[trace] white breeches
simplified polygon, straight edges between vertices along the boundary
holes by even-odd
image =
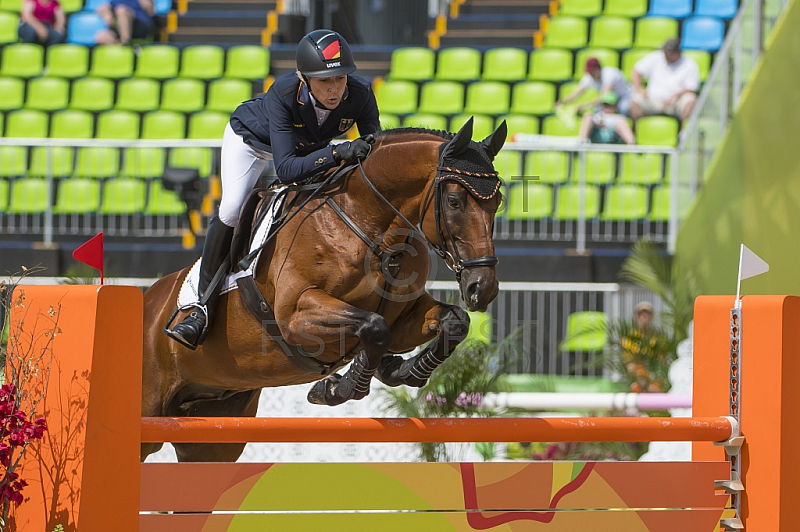
[[[223,223],[231,228],[237,226],[241,207],[267,165],[273,158],[271,153],[253,147],[245,143],[240,135],[236,134],[228,123],[224,132],[221,155],[221,199],[218,216]]]

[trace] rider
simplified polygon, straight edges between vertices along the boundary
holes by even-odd
[[[298,45],[296,53],[297,72],[278,77],[266,93],[243,103],[234,111],[224,133],[221,156],[222,195],[218,214],[210,220],[202,255],[198,291],[200,298],[208,288],[215,291],[204,306],[198,302],[193,312],[171,330],[164,328],[168,336],[193,349],[201,343],[213,317],[219,289],[209,285],[227,256],[241,207],[269,161],[273,159],[278,179],[284,183],[292,183],[343,163],[353,164],[367,156],[371,148],[368,141],[359,139],[334,145],[329,144],[332,139],[343,134],[356,124],[361,135],[368,135],[380,131],[378,107],[369,82],[352,74],[356,68],[349,45],[341,35],[331,30],[315,30],[304,37]]]

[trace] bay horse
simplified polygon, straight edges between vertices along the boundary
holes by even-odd
[[[406,385],[420,387],[468,333],[469,317],[461,307],[438,302],[424,290],[431,262],[428,247],[432,248],[456,274],[467,309],[483,312],[498,294],[493,237],[494,216],[501,201],[500,180],[491,163],[506,139],[506,122],[482,142],[472,141],[472,119],[456,134],[413,128],[384,131],[377,134],[371,155],[332,188],[310,199],[296,215],[289,219],[263,250],[251,281],[258,289],[262,310],[272,309],[274,321],[256,317],[242,288],[221,296],[215,321],[203,344],[193,352],[161,332],[176,307],[177,295],[189,267],[162,278],[145,292],[142,416],[255,416],[261,388],[315,382],[308,396],[312,403],[331,405],[366,397],[373,376],[390,386]],[[236,461],[246,444],[174,444],[179,461]],[[300,188],[287,194],[285,204],[293,196],[309,198],[309,192]],[[142,460],[162,444],[142,444]],[[429,342],[416,356],[406,359],[399,356]],[[352,360],[344,375],[333,372]]]

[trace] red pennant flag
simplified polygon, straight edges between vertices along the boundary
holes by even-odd
[[[100,271],[101,279],[101,284],[103,284],[103,233],[101,232],[76,249],[73,253],[73,258]]]

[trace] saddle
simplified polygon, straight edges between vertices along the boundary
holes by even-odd
[[[249,251],[255,235],[255,231],[268,213],[278,193],[278,189],[254,189],[246,199],[240,210],[239,223],[234,231],[230,250],[231,264],[237,264]],[[273,226],[277,230],[281,221],[273,221]],[[280,213],[277,213],[280,220]]]

